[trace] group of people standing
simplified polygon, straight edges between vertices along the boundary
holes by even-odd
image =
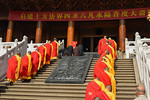
[[[49,42],[40,46],[34,51],[33,52],[29,51],[28,52],[26,55],[25,54],[21,60],[21,53],[18,52],[17,54],[11,57],[8,61],[8,65],[7,74],[6,76],[8,81],[7,85],[11,85],[12,84],[18,80],[20,78],[22,82],[28,82],[32,79],[30,78],[35,78],[35,76],[37,72],[41,67],[42,69],[42,66],[46,64],[50,64],[51,59],[57,59],[59,46],[59,43],[58,43],[56,38],[55,37],[53,42],[47,41]]]
[[[59,52],[58,50],[59,54],[58,58],[61,58],[61,56],[83,56],[84,55],[83,50],[83,45],[81,44],[77,45],[77,41],[72,41],[72,45],[68,46],[65,50],[65,48],[59,48]]]
[[[94,75],[94,80],[88,83],[86,91],[85,100],[116,100],[116,82],[114,77],[115,73],[114,68],[114,61],[116,57],[117,44],[116,43],[113,39],[109,38],[107,39],[105,35],[104,38],[100,40],[99,39],[98,49],[98,53],[100,56],[100,57],[96,63],[95,65],[94,72],[93,77]]]

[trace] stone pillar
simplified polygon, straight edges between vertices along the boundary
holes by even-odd
[[[41,42],[42,34],[42,23],[43,22],[39,21],[38,20],[36,30],[36,34],[35,43],[40,43]]]
[[[72,42],[74,39],[74,22],[73,21],[69,21],[68,24],[67,39],[67,47],[72,44]]]
[[[126,31],[125,20],[124,19],[120,19],[119,22],[119,46],[123,52],[124,50],[125,52],[125,45]]]
[[[12,37],[13,25],[13,21],[9,21],[7,31],[6,42],[11,42]]]

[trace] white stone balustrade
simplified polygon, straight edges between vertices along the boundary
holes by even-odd
[[[0,82],[6,75],[6,74],[8,66],[8,59],[12,56],[16,54],[18,52],[20,52],[22,57],[26,54],[27,50],[27,47],[28,41],[26,36],[24,36],[22,41],[20,42],[19,43],[17,39],[16,38],[15,42],[11,42],[7,43],[8,42],[2,42],[2,40],[1,38],[0,45]],[[9,49],[7,48],[10,47]]]
[[[2,42],[2,38],[0,38],[0,82],[6,75],[6,74],[8,66],[8,59],[12,56],[16,54],[18,52],[22,53],[21,54],[21,58],[22,57],[28,52],[26,51],[31,51],[31,52],[35,50],[36,50],[37,47],[43,44],[45,44],[45,43],[33,43],[33,41],[30,41],[32,42],[28,44],[28,40],[26,36],[24,36],[22,41],[20,42],[18,42],[18,39],[15,39],[15,42]],[[64,40],[60,41],[60,39],[58,42],[60,47],[64,48]],[[47,44],[48,40],[46,40],[46,42]]]
[[[150,46],[147,46],[149,45],[145,43],[150,43],[150,39],[149,38],[145,38],[141,39],[141,37],[138,32],[136,32],[135,37],[135,41],[128,41],[126,38],[126,58],[127,58],[131,57],[129,55],[133,53],[134,50],[135,52],[136,58],[139,71],[140,76],[140,80],[142,84],[143,83],[145,87],[146,94],[149,100],[150,100]],[[134,44],[134,46],[130,46],[130,44]]]

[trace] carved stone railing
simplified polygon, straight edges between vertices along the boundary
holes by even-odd
[[[128,39],[126,37],[125,44],[125,50],[126,58],[130,58],[131,53],[132,54],[135,54],[135,41],[128,41]]]
[[[143,83],[145,87],[146,94],[148,98],[149,100],[150,98],[150,51],[149,46],[145,43],[143,42],[149,42],[148,39],[145,41],[144,39],[142,40],[139,34],[140,33],[136,33],[135,38],[135,48],[136,58],[138,66],[140,76],[140,80],[142,84]]]
[[[6,74],[8,66],[8,59],[12,56],[18,52],[20,52],[22,57],[26,54],[27,50],[27,48],[28,40],[26,36],[24,36],[22,41],[20,42],[19,43],[17,39],[16,38],[15,42],[2,42],[2,40],[1,38],[0,45],[0,53],[1,51],[0,56],[0,82],[6,75]]]
[[[31,51],[32,52],[36,50],[36,48],[43,44],[45,44],[45,43],[33,43],[32,39],[31,41],[28,45],[27,51]],[[64,48],[64,40],[60,41],[59,39],[58,44],[59,42],[59,48]],[[47,44],[48,40],[46,40],[46,42]]]

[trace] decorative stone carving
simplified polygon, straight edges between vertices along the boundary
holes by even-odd
[[[87,74],[92,58],[91,56],[66,56],[65,58],[64,56],[57,66],[49,76],[46,80],[46,83],[78,83],[83,84]]]

